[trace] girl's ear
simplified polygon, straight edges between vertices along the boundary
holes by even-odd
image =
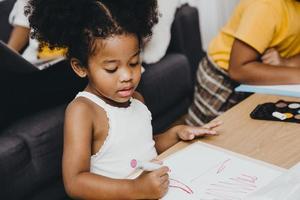
[[[87,70],[86,68],[82,66],[81,62],[77,59],[75,58],[71,58],[70,61],[71,66],[73,70],[79,77],[83,78],[87,76]]]

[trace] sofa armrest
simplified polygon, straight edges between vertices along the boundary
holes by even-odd
[[[61,161],[63,141],[63,125],[65,105],[49,109],[25,118],[15,123],[10,127],[0,133],[0,184],[1,188],[0,199],[24,199],[43,188],[48,186],[48,183],[57,180],[61,177]]]
[[[200,34],[200,28],[198,10],[195,8],[185,4],[177,10],[174,21],[172,25],[171,34],[171,39],[169,47],[167,52],[177,52],[186,55],[190,63],[191,69],[191,73],[193,77],[198,67],[199,62],[205,54],[202,48],[202,44]]]

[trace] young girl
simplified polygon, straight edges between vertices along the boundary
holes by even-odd
[[[241,0],[234,11],[232,16],[228,22],[221,30],[217,36],[213,39],[209,46],[207,55],[199,65],[193,104],[190,106],[188,116],[186,120],[187,124],[201,125],[213,119],[249,95],[248,93],[242,93],[234,92],[234,88],[240,83],[263,85],[282,84],[300,84],[300,27],[299,23],[300,17],[300,2],[295,0]]]
[[[162,197],[168,189],[168,168],[164,167],[150,172],[145,172],[132,180],[127,177],[135,171],[130,165],[132,159],[147,161],[153,160],[157,155],[176,143],[180,140],[191,140],[198,136],[209,135],[216,135],[216,130],[212,130],[221,123],[216,122],[202,127],[191,127],[182,125],[176,126],[164,133],[152,138],[151,114],[143,102],[142,96],[135,91],[141,77],[141,61],[140,54],[143,40],[151,34],[151,28],[157,21],[157,14],[156,1],[152,0],[100,0],[31,0],[28,9],[31,24],[35,30],[34,34],[38,39],[46,42],[55,47],[67,47],[72,69],[81,77],[87,77],[89,81],[84,91],[79,93],[75,99],[68,106],[65,116],[65,129],[63,163],[63,175],[66,191],[72,197],[82,199],[154,199]],[[56,13],[51,16],[44,13]]]

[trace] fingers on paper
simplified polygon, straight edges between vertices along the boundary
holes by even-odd
[[[194,127],[193,129],[188,132],[187,137],[186,139],[189,140],[191,140],[195,138],[195,137],[207,135],[215,135],[218,133],[214,130],[209,129],[200,127]]]
[[[209,129],[213,129],[223,124],[223,122],[218,120],[214,121],[213,121],[203,126],[203,128]]]
[[[214,129],[222,124],[222,121],[214,121],[201,127],[192,127],[189,132],[187,137],[189,138],[186,138],[191,140],[195,138],[195,137],[207,135],[216,135],[217,133],[216,129],[215,131]]]

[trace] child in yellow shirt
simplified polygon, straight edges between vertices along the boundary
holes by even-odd
[[[235,92],[234,88],[241,83],[262,85],[283,84],[300,84],[300,26],[299,22],[300,18],[300,2],[296,0],[241,0],[234,11],[232,16],[228,22],[221,30],[217,36],[213,39],[209,46],[207,56],[200,62],[197,74],[196,87],[193,103],[189,109],[189,113],[186,122],[189,124],[200,125],[208,122],[248,96],[248,94]]]

